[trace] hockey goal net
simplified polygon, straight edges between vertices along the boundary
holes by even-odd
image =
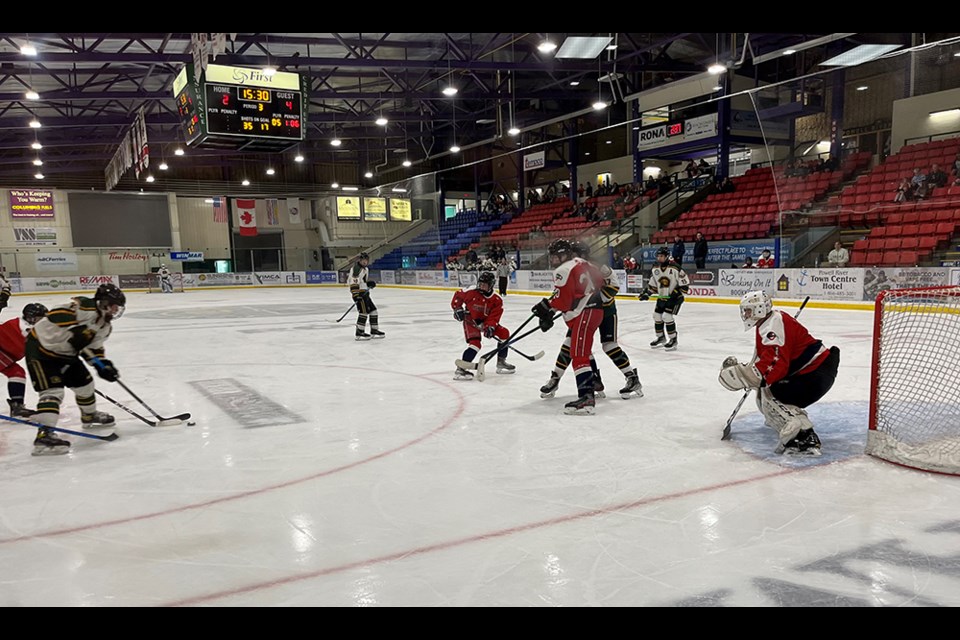
[[[883,291],[877,298],[875,308],[870,405],[870,421],[866,453],[909,467],[951,474],[960,474],[960,286]]]
[[[148,274],[148,293],[181,293],[184,291],[183,284],[183,274],[179,272],[172,272],[169,277],[169,285],[165,286],[158,274],[154,273]]]

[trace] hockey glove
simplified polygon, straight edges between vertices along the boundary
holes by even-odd
[[[757,369],[752,365],[735,362],[732,365],[723,367],[719,375],[719,381],[722,386],[731,391],[736,391],[753,389],[761,387],[763,380]],[[727,358],[723,365],[727,365],[731,358]]]
[[[553,310],[549,303],[549,299],[543,299],[531,308],[532,313],[542,320],[545,318],[552,318],[553,314]]]
[[[554,320],[552,316],[540,317],[539,322],[539,327],[542,332],[547,332],[554,326]]]
[[[110,360],[103,358],[99,358],[96,366],[98,374],[104,380],[111,382],[115,382],[119,377],[119,373],[118,371]]]
[[[495,325],[485,327],[483,333],[486,338],[491,339],[495,337],[497,328]]]
[[[366,283],[367,287],[371,290],[377,286],[376,282],[372,280],[367,280]]]
[[[466,309],[465,311],[462,307],[454,310],[454,315],[455,319],[459,322],[463,322],[467,315]]]
[[[640,294],[639,295],[638,297],[640,301],[645,301],[649,300],[650,296],[650,292],[645,291]]]
[[[77,326],[70,329],[72,336],[68,339],[68,343],[79,353],[93,341],[96,335],[94,331],[89,328],[82,326]]]

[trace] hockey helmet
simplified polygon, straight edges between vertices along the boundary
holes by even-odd
[[[740,302],[740,313],[744,326],[745,331],[755,326],[772,313],[772,300],[769,294],[765,291],[761,290],[747,292],[742,298]]]
[[[670,256],[670,252],[667,247],[663,246],[658,249],[655,254],[655,257],[659,263],[659,258],[662,256],[669,260]]]
[[[477,281],[477,290],[486,297],[489,297],[494,291],[495,275],[491,272],[487,271],[479,274]]]
[[[125,294],[115,285],[111,283],[106,283],[100,285],[97,289],[94,298],[99,310],[108,316],[108,320],[116,319],[122,316],[125,308]]]
[[[590,249],[588,245],[584,242],[577,240],[571,243],[571,248],[575,256],[585,260],[589,260],[590,254]]]
[[[22,318],[27,324],[32,325],[44,317],[48,311],[47,307],[39,303],[29,303],[22,309]]]

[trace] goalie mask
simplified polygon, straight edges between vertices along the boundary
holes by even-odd
[[[105,315],[108,321],[121,317],[125,308],[125,294],[115,285],[108,283],[99,286],[96,291],[94,298],[98,309]]]
[[[755,326],[772,313],[772,298],[763,290],[749,292],[744,295],[740,302],[740,313],[744,325],[746,331]]]
[[[477,285],[477,289],[483,296],[488,297],[493,295],[495,278],[494,274],[490,272],[483,272],[478,276]]]

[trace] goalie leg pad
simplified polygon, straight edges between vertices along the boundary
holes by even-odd
[[[760,390],[758,402],[766,423],[776,429],[779,434],[779,445],[778,450],[795,438],[800,431],[812,429],[814,425],[810,420],[805,410],[798,407],[780,402],[774,397],[769,388],[766,387]]]

